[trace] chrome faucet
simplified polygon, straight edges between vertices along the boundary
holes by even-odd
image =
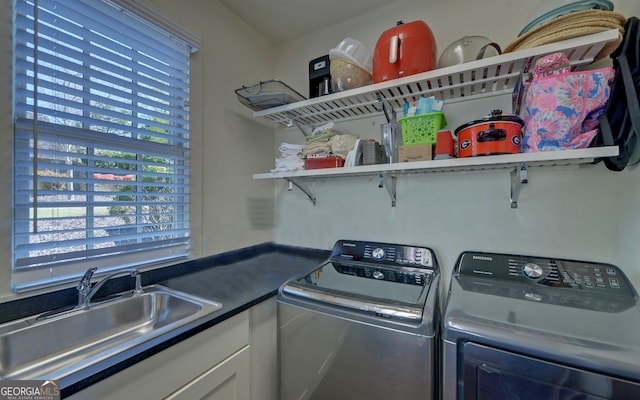
[[[77,286],[78,294],[78,307],[84,307],[87,298],[91,290],[91,279],[93,275],[97,269],[96,267],[92,267],[86,271]]]
[[[104,277],[92,287],[91,286],[90,281],[91,277],[96,270],[96,268],[90,268],[85,274],[78,286],[79,296],[79,302],[78,306],[81,308],[88,308],[93,297],[107,281],[115,277],[129,275],[135,279],[135,286],[133,292],[134,295],[138,295],[142,293],[141,274],[137,269],[133,269],[115,272]]]

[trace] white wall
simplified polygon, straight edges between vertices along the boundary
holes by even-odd
[[[273,147],[273,136],[270,128],[260,124],[248,116],[247,109],[239,103],[234,90],[245,84],[249,84],[273,75],[274,54],[270,43],[218,2],[203,0],[184,2],[168,0],[145,0],[155,9],[202,36],[202,46],[194,58],[194,79],[192,83],[192,103],[195,109],[192,115],[192,163],[191,202],[192,256],[196,258],[271,240],[272,232],[270,227],[257,229],[251,218],[256,202],[271,204],[267,185],[251,180],[253,171],[273,164],[273,156],[260,149]]]
[[[287,191],[281,182],[276,182],[278,223],[275,233],[275,242],[329,249],[337,239],[344,238],[418,244],[434,247],[447,278],[460,251],[482,250],[610,262],[622,267],[640,289],[639,249],[636,244],[640,227],[639,191],[640,173],[636,170],[618,174],[606,170],[603,165],[589,165],[578,168],[529,169],[529,184],[523,186],[517,210],[509,208],[509,172],[503,171],[417,175],[398,178],[398,206],[392,209],[385,189],[378,189],[376,179],[348,178],[321,180],[317,183],[318,202],[315,207],[297,190]],[[460,0],[437,2],[405,0],[278,47],[276,73],[296,88],[307,89],[307,64],[312,59],[326,53],[346,36],[357,38],[372,50],[380,34],[400,20],[407,22],[422,18],[431,28],[437,40],[439,54],[450,43],[465,35],[485,35],[504,47],[512,41],[528,20],[528,14],[537,3],[526,0],[494,0],[479,2]],[[494,97],[457,107],[453,105],[446,109],[450,127],[481,117],[505,100]],[[353,133],[378,139],[380,118],[347,125]],[[614,0],[615,10],[628,16],[640,14],[640,4],[635,0]],[[276,142],[303,142],[303,136],[296,131],[278,131]]]

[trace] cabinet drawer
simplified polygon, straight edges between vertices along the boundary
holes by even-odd
[[[165,399],[168,400],[248,400],[250,396],[250,350],[248,346],[209,370],[170,396]]]

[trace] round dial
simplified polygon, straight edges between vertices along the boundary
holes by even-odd
[[[522,271],[525,276],[530,279],[538,279],[542,277],[544,273],[544,271],[542,267],[534,263],[527,263],[522,267]]]
[[[376,248],[372,251],[372,255],[374,259],[379,260],[383,259],[385,255],[385,253],[384,249],[380,248]]]
[[[430,251],[426,249],[423,249],[421,255],[421,264],[424,266],[432,266],[433,262],[432,255]]]

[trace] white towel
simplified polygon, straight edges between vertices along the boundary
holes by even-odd
[[[300,159],[297,155],[287,155],[275,160],[275,169],[272,169],[271,172],[284,172],[289,171],[304,170],[304,160]]]
[[[354,148],[357,140],[359,139],[358,136],[351,134],[345,134],[343,135],[337,135],[332,138],[331,145],[331,150],[333,153],[345,158],[349,151]]]
[[[299,144],[281,143],[279,149],[283,156],[284,155],[295,155],[303,151],[301,150],[306,146],[303,144]]]

